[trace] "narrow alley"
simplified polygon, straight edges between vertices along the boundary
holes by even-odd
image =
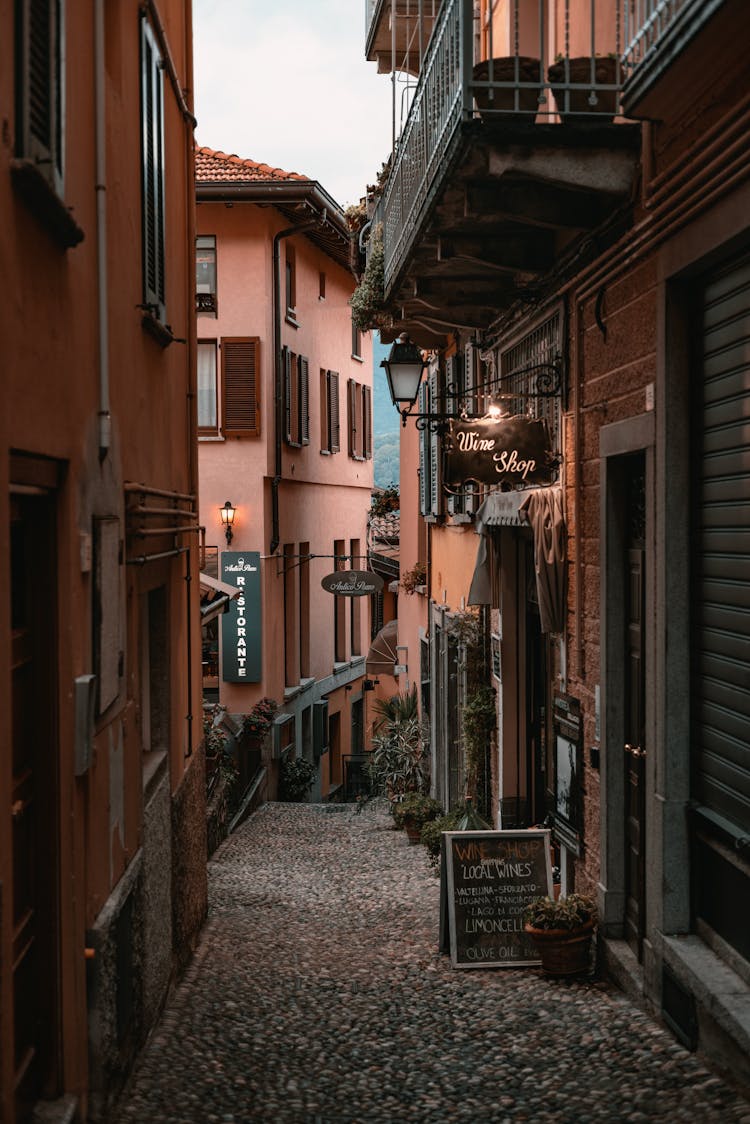
[[[277,1124],[398,1124],[402,1122],[496,1122],[683,1121],[750,1124],[750,1105],[609,984],[595,980],[568,982],[546,979],[538,969],[456,971],[437,951],[439,884],[422,847],[408,845],[405,834],[394,831],[386,806],[375,802],[359,812],[351,805],[267,804],[219,848],[209,866],[210,911],[195,958],[150,1040],[120,1106],[119,1124],[205,1124],[261,1120]]]

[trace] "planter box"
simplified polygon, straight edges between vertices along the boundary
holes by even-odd
[[[540,955],[543,970],[550,975],[559,977],[577,975],[588,971],[590,959],[590,949],[594,923],[591,921],[577,930],[549,929],[538,929],[526,923],[524,930],[531,938]]]
[[[605,57],[595,59],[594,83],[592,85],[591,58],[588,56],[559,61],[548,68],[548,80],[556,101],[559,114],[563,121],[578,122],[610,122],[618,111],[619,89],[597,89],[598,85],[614,87],[617,79],[617,59]],[[595,104],[591,102],[592,96],[596,98]]]
[[[494,111],[514,113],[514,120],[534,121],[539,105],[539,94],[543,87],[540,71],[540,60],[524,56],[493,58],[492,88],[475,88],[473,92],[477,107],[491,119]],[[473,80],[487,83],[490,79],[490,60],[485,60],[473,66]],[[535,88],[519,87],[517,83],[535,83]],[[508,85],[497,86],[493,83],[504,83]]]

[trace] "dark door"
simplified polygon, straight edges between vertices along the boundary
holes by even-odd
[[[54,512],[52,499],[43,494],[11,495],[12,758],[13,936],[13,962],[14,1061],[17,1120],[28,1120],[35,1099],[54,1095],[58,1086],[58,1036],[59,1032],[57,906],[57,773],[55,692],[56,674]]]
[[[640,960],[645,926],[645,763],[646,759],[645,726],[644,626],[645,466],[644,456],[634,455],[628,474],[627,513],[629,531],[626,558],[625,607],[625,725],[624,764],[625,786],[625,875],[626,883],[625,936]]]
[[[525,641],[526,654],[525,667],[526,682],[525,699],[526,760],[527,766],[527,790],[529,794],[528,825],[542,823],[547,813],[554,808],[553,786],[548,785],[546,749],[547,667],[547,650],[546,637],[541,631],[541,625],[535,576],[533,544],[530,538],[522,542],[522,553],[525,557],[525,588],[526,608]]]

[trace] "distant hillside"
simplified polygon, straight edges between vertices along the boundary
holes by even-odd
[[[374,369],[373,376],[373,436],[374,450],[373,463],[375,484],[380,487],[386,487],[393,483],[398,484],[399,476],[399,441],[400,415],[391,400],[384,371],[380,364],[382,359],[388,354],[391,345],[383,345],[380,341],[378,333],[373,333],[373,359]]]

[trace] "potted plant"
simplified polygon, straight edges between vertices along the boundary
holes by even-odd
[[[420,842],[421,832],[424,824],[441,816],[443,812],[442,806],[435,799],[418,792],[412,792],[405,795],[403,800],[393,805],[392,813],[396,827],[405,829],[410,842],[415,844]]]
[[[409,595],[419,592],[425,587],[427,577],[425,564],[421,563],[417,563],[412,569],[405,572],[401,579],[400,585],[404,592]]]
[[[295,758],[290,756],[283,761],[280,772],[279,796],[280,800],[288,802],[305,802],[316,775],[316,770],[313,764],[303,757]]]
[[[491,76],[492,86],[474,87],[473,92],[477,106],[482,113],[490,113],[494,111],[513,112],[516,120],[533,121],[538,110],[539,94],[544,85],[541,76],[540,59],[523,56],[508,56],[479,61],[473,68],[474,82],[489,82]]]
[[[530,937],[540,954],[543,970],[554,976],[569,976],[579,974],[588,969],[591,940],[597,920],[597,912],[594,900],[590,897],[573,893],[555,900],[549,897],[538,897],[529,904],[524,913],[524,930]]]
[[[407,793],[422,791],[425,784],[425,771],[427,762],[424,727],[416,713],[409,717],[398,716],[382,720],[372,738],[372,752],[370,756],[369,769],[374,789],[380,793],[384,793],[392,803]]]
[[[569,58],[557,57],[556,62],[548,68],[548,77],[561,119],[565,121],[568,113],[572,115],[568,120],[580,122],[596,122],[611,121],[617,112],[619,93],[617,86],[617,59],[615,55],[589,56]],[[594,65],[592,79],[592,60]]]

